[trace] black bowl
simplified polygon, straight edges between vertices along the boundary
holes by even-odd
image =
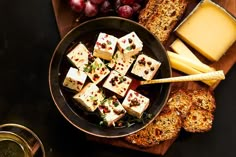
[[[68,69],[73,65],[67,61],[66,55],[79,41],[88,44],[88,49],[92,49],[99,32],[104,32],[115,36],[120,37],[133,31],[137,34],[144,44],[143,53],[161,62],[161,65],[157,73],[154,78],[162,78],[171,77],[171,69],[165,49],[156,37],[146,29],[134,21],[118,17],[112,17],[108,16],[90,20],[83,23],[71,30],[59,43],[55,50],[50,63],[49,72],[49,85],[51,94],[56,106],[62,115],[73,125],[77,128],[89,134],[100,137],[112,138],[126,136],[136,132],[147,126],[160,112],[167,100],[169,95],[170,89],[171,88],[169,83],[147,85],[136,88],[139,92],[150,98],[150,105],[145,112],[145,115],[152,115],[152,118],[146,118],[141,122],[134,122],[130,127],[105,127],[99,125],[99,118],[97,113],[90,113],[82,109],[78,103],[72,100],[75,93],[68,90],[61,85]]]

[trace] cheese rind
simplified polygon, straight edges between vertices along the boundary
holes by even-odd
[[[91,64],[87,64],[84,68],[84,71],[88,76],[93,83],[97,84],[103,80],[110,72],[110,71],[106,66],[101,60],[100,58],[96,58]]]
[[[142,54],[138,56],[131,71],[131,73],[132,73],[140,77],[141,77],[146,80],[151,80],[155,75],[157,71],[161,65],[162,64],[158,61],[144,54]]]
[[[96,110],[97,108],[101,103],[101,101],[103,101],[105,97],[102,90],[100,90],[98,86],[95,85],[97,84],[89,82],[80,92],[73,96],[74,99],[79,103],[88,111],[92,112]]]
[[[88,64],[89,58],[88,59],[89,54],[91,54],[88,50],[84,44],[80,43],[76,46],[76,47],[71,50],[67,55],[67,57],[73,65],[79,69],[83,69],[84,65],[87,64]]]
[[[129,57],[133,56],[137,54],[141,51],[143,47],[143,43],[142,42],[139,38],[135,32],[131,32],[131,33],[125,35],[118,39],[117,46],[119,50],[119,51],[123,53],[125,57]]]
[[[86,72],[85,74],[82,70],[78,70],[77,68],[70,67],[70,69],[69,69],[63,82],[63,86],[64,86],[71,89],[79,92],[82,88],[85,82],[87,77]]]
[[[101,104],[98,108],[103,119],[103,121],[106,125],[111,126],[115,126],[115,123],[120,119],[126,114],[126,110],[123,107],[119,101],[116,96],[113,96],[109,98],[103,100]]]
[[[135,59],[132,57],[124,57],[124,54],[122,53],[118,50],[113,56],[112,60],[108,63],[108,66],[114,70],[115,70],[124,75],[126,75],[127,72],[134,61]]]
[[[125,98],[122,103],[122,106],[126,109],[127,113],[135,117],[140,118],[141,118],[144,112],[147,108],[148,107],[150,102],[149,98],[148,98],[137,92],[131,89],[130,89],[127,94]]]
[[[116,36],[111,35],[101,32],[100,34],[99,32],[98,38],[95,44],[93,54],[96,57],[98,57],[102,59],[110,61],[111,60],[113,55],[116,48],[116,46],[118,38],[114,37]]]
[[[103,87],[117,94],[122,97],[124,97],[132,81],[132,79],[126,76],[125,76],[114,70],[112,70],[109,75],[104,84],[103,83]]]
[[[194,10],[179,26],[176,30],[176,34],[183,40],[211,61],[218,61],[221,57],[227,50],[236,40],[236,20],[222,8],[217,5],[212,1],[206,0],[199,4]]]

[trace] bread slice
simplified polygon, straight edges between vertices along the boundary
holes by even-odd
[[[178,111],[182,118],[186,117],[187,113],[189,112],[190,108],[192,105],[192,99],[191,99],[192,97],[188,95],[188,91],[187,90],[179,89],[178,90],[174,90],[173,93],[172,91],[169,98],[167,104],[171,109],[176,109]]]
[[[176,110],[165,107],[152,123],[150,124],[145,128],[133,134],[129,135],[123,138],[128,142],[131,143],[140,147],[150,147],[160,143],[162,141],[163,141],[174,138],[175,136],[176,138],[179,133],[181,128],[181,119],[176,111]]]
[[[200,90],[195,90],[188,93],[188,94],[191,98],[192,100],[192,104],[204,109],[210,112],[214,112],[216,108],[215,98],[214,97],[213,92],[207,89],[198,89]]]
[[[143,25],[157,37],[159,38],[160,42],[165,43],[168,38],[169,38],[170,34],[183,14],[186,9],[187,5],[187,0],[150,0],[145,7],[140,13],[139,18],[139,23]]]
[[[144,9],[141,10],[139,14],[138,20],[140,24],[145,25],[147,21],[150,17],[151,16],[153,15],[151,14],[154,14],[156,10],[156,8],[158,4],[159,3],[162,1],[158,0],[148,0],[148,1]]]
[[[188,132],[196,133],[197,132],[204,132],[209,131],[212,127],[214,117],[212,113],[195,105],[192,105],[188,114],[185,118],[183,122],[183,128]]]
[[[163,141],[167,140],[172,139],[178,135],[180,131],[182,123],[180,117],[176,111],[176,110],[165,107],[162,111],[160,115],[153,121],[153,125],[154,125],[156,129],[155,129],[157,137],[157,138],[159,141]]]

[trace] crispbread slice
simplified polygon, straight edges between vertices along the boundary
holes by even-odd
[[[201,89],[199,90],[195,90],[188,93],[188,94],[191,98],[192,100],[192,104],[202,108],[209,111],[210,112],[214,112],[216,108],[215,98],[214,97],[213,92],[210,91],[206,89]]]
[[[131,143],[140,147],[150,147],[160,143],[161,141],[165,141],[166,140],[171,139],[177,136],[180,131],[181,127],[181,119],[176,111],[176,110],[165,107],[152,123],[150,124],[145,128],[133,134],[129,135],[124,138],[127,142]]]
[[[155,130],[158,142],[159,141],[163,141],[167,140],[172,139],[178,135],[180,131],[182,123],[181,120],[180,116],[178,114],[175,109],[171,109],[167,107],[165,107],[162,111],[160,115],[153,121],[153,123]]]
[[[189,111],[190,108],[192,104],[192,100],[191,98],[186,91],[188,90],[177,89],[179,90],[172,91],[170,96],[168,100],[167,105],[172,109],[176,109],[183,118],[186,116]]]
[[[195,133],[196,132],[204,132],[209,131],[212,127],[212,125],[214,117],[212,113],[195,105],[192,105],[188,114],[185,118],[183,122],[183,127],[186,131]]]

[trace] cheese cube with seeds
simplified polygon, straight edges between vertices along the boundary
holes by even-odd
[[[100,58],[96,58],[91,64],[87,64],[84,68],[84,72],[86,72],[86,73],[93,83],[97,84],[105,78],[110,72],[110,71],[102,61]]]
[[[113,55],[115,51],[118,38],[114,37],[116,36],[110,35],[102,32],[100,33],[99,34],[99,35],[94,47],[93,55],[96,57],[98,57],[102,59],[110,61],[111,60]]]
[[[82,88],[85,82],[87,77],[86,72],[85,74],[82,70],[78,70],[77,68],[70,67],[70,69],[69,69],[63,82],[63,86],[67,87],[68,88],[79,92]]]
[[[103,122],[108,126],[115,126],[115,123],[119,120],[125,115],[126,111],[123,107],[119,101],[116,96],[112,96],[112,97],[105,99],[101,102],[101,104],[98,108],[103,119]]]
[[[89,59],[89,55],[92,55],[85,46],[84,44],[80,43],[77,46],[71,50],[67,55],[67,57],[73,65],[79,69],[83,69],[84,65],[87,64],[88,64]]]
[[[122,101],[122,106],[126,109],[127,113],[135,117],[140,118],[142,117],[143,113],[147,108],[148,107],[150,102],[149,98],[148,98],[141,94],[131,89],[130,89],[127,94],[123,102]]]
[[[118,49],[117,51],[113,56],[112,60],[108,63],[108,66],[114,70],[115,70],[124,75],[126,75],[127,72],[134,61],[135,59],[132,57],[127,57],[125,58],[123,54],[124,53],[121,53]]]
[[[91,83],[91,82],[87,84],[80,92],[73,96],[74,99],[79,103],[88,111],[92,112],[96,110],[97,108],[101,103],[101,101],[103,101],[105,97],[102,90],[94,83]]]
[[[103,87],[117,94],[122,97],[124,97],[132,81],[132,79],[119,73],[119,72],[112,70],[108,77],[103,85]]]
[[[142,54],[138,56],[132,69],[131,72],[132,73],[140,77],[141,77],[146,80],[151,80],[155,75],[159,68],[161,64],[162,63],[144,54]]]
[[[119,50],[123,53],[125,57],[129,57],[133,56],[137,54],[141,51],[142,51],[143,45],[142,41],[139,38],[135,32],[132,32],[128,34],[123,36],[124,37],[119,38],[117,44]]]

